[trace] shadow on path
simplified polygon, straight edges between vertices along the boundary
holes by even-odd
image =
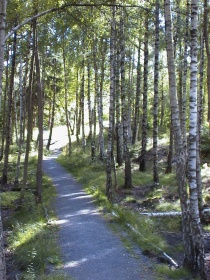
[[[43,167],[45,174],[50,177],[57,190],[56,207],[56,212],[58,216],[59,232],[59,240],[63,261],[63,267],[62,272],[67,275],[71,276],[77,280],[154,280],[155,278],[152,274],[152,264],[145,256],[141,255],[137,258],[132,257],[125,248],[119,239],[109,228],[106,221],[101,218],[97,209],[93,204],[91,196],[86,194],[82,189],[82,186],[62,167],[56,162],[56,158],[60,150],[56,150],[51,156],[44,158]]]

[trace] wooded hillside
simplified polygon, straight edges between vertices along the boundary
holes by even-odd
[[[165,132],[170,139],[168,147],[168,160],[165,172],[171,172],[173,162],[175,169],[181,208],[183,240],[185,251],[184,266],[196,271],[206,280],[203,231],[201,223],[203,206],[201,174],[201,135],[210,127],[210,66],[209,33],[209,1],[179,1],[162,0],[140,1],[136,0],[120,1],[98,1],[50,0],[44,1],[0,0],[0,155],[2,167],[1,186],[4,187],[11,182],[21,189],[20,195],[22,199],[28,180],[28,163],[31,152],[37,149],[36,188],[35,199],[37,204],[42,203],[42,160],[45,149],[49,150],[52,143],[52,129],[57,125],[66,125],[68,133],[68,152],[70,157],[72,152],[72,135],[76,135],[76,140],[85,149],[89,149],[92,162],[98,159],[106,162],[106,196],[112,202],[116,190],[115,171],[116,166],[124,168],[124,189],[133,188],[132,175],[131,149],[140,142],[137,160],[139,172],[146,172],[147,166],[148,139],[152,139],[153,180],[155,187],[159,185],[158,150],[160,136]],[[6,279],[3,249],[2,224],[0,217],[0,272],[2,279]],[[10,176],[10,158],[16,146],[16,171],[14,177]],[[50,130],[49,137],[44,148],[43,132],[46,128]],[[39,136],[34,140],[33,133],[36,128]],[[87,140],[91,143],[88,147]]]

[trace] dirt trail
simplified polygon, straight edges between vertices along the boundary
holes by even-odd
[[[45,172],[52,180],[57,190],[57,196],[55,204],[56,210],[58,216],[59,232],[59,240],[63,261],[63,265],[62,272],[72,278],[78,280],[155,280],[152,270],[153,264],[139,250],[138,257],[132,257],[119,239],[109,228],[108,223],[101,217],[99,212],[92,201],[92,197],[88,195],[82,190],[82,186],[55,161],[59,153],[59,146],[57,142],[56,147],[51,146],[51,149],[56,148],[50,156],[44,158],[43,166]]]

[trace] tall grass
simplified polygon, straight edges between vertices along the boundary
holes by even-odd
[[[20,195],[20,191],[9,191],[1,193],[2,206],[7,208],[14,209],[12,215],[4,219],[4,229],[9,232],[7,240],[8,245],[8,249],[12,251],[14,256],[14,261],[18,269],[17,274],[19,279],[29,280],[38,279],[39,276],[45,279],[45,273],[49,265],[59,266],[61,263],[59,249],[57,242],[57,230],[56,226],[48,222],[56,218],[52,207],[52,203],[56,194],[55,189],[50,181],[47,177],[43,176],[43,201],[41,205],[36,205],[34,196],[35,190],[35,181],[36,157],[32,157],[29,162],[29,180],[27,188],[25,191],[24,198],[20,203],[19,199]],[[65,279],[63,278],[53,278],[56,279]]]
[[[73,144],[73,152],[69,158],[68,152],[64,153],[58,158],[58,162],[64,166],[83,186],[86,191],[94,196],[97,204],[105,211],[103,211],[114,223],[110,223],[115,230],[117,224],[117,231],[120,227],[120,232],[127,232],[128,238],[136,242],[140,246],[142,250],[156,253],[160,253],[160,251],[171,252],[171,247],[160,234],[161,231],[168,230],[180,230],[181,223],[180,218],[159,219],[144,217],[146,216],[141,216],[136,212],[126,209],[117,203],[110,203],[107,199],[105,194],[106,182],[106,163],[97,159],[93,163],[91,160],[90,149],[84,150],[75,143]],[[158,189],[154,189],[151,193],[147,194],[148,198],[160,197],[164,194],[177,194],[177,188],[174,174],[164,174],[164,172],[160,174],[160,185]],[[167,275],[172,279],[185,279],[182,277],[192,277],[189,279],[194,279],[190,274],[190,273],[183,269],[179,269],[175,271],[168,269],[168,271],[164,265],[157,268],[158,277],[161,279]],[[133,168],[133,182],[135,186],[143,186],[153,184],[152,172],[139,173],[137,169]],[[179,210],[179,201],[174,201],[173,205],[170,205],[165,202],[159,209],[162,210]],[[117,168],[117,177],[118,187],[123,187],[123,182],[124,172],[123,168]],[[128,189],[126,199],[134,200]],[[122,239],[125,239],[124,234],[122,234]],[[124,240],[125,244],[129,244],[128,243]],[[181,246],[179,250],[182,250]]]

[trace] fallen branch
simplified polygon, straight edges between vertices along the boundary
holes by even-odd
[[[131,224],[127,223],[126,226],[130,228],[134,233],[141,236],[147,243],[153,247],[163,255],[163,256],[167,261],[167,262],[177,269],[179,268],[179,266],[176,262],[175,260],[174,260],[161,249],[155,245],[149,242],[149,240],[145,237],[132,226]],[[112,215],[118,218],[120,217],[113,211],[112,210]]]
[[[144,215],[150,217],[164,217],[177,216],[181,216],[181,212],[180,212],[176,211],[178,212],[142,212],[139,214]]]

